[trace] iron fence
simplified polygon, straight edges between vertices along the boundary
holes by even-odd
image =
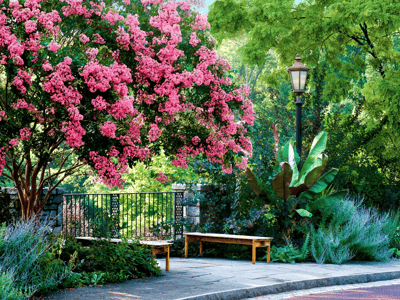
[[[177,235],[182,235],[182,228],[174,228],[173,221],[182,218],[183,214],[182,199],[183,201],[183,192],[152,192],[148,193],[124,193],[102,194],[65,194],[63,201],[63,230],[64,234],[76,236],[110,235],[113,237],[118,237],[123,236],[129,238],[140,237],[143,239],[164,239],[170,237],[175,239]],[[158,232],[153,231],[158,227]]]

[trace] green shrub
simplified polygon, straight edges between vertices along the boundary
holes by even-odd
[[[287,245],[281,247],[277,247],[274,245],[271,246],[270,258],[272,262],[279,262],[290,263],[301,262],[305,261],[309,254],[309,250],[310,234],[307,234],[303,245],[300,249],[296,246],[288,239],[286,239]],[[267,253],[262,259],[262,260],[266,260]]]
[[[86,247],[82,246],[74,237],[65,236],[65,244],[60,256],[65,262],[72,259],[80,262],[68,278],[63,281],[62,287],[71,287],[119,282],[127,279],[148,277],[153,276],[160,276],[162,273],[156,261],[151,261],[151,250],[138,242],[134,243],[128,243],[125,239],[120,243],[112,243],[106,239],[93,242],[92,246]]]
[[[56,288],[63,278],[68,275],[70,269],[65,265],[61,259],[57,258],[56,250],[62,248],[62,241],[51,235],[50,222],[46,221],[39,224],[33,219],[26,221],[17,221],[15,224],[4,227],[0,231],[0,265],[2,280],[8,287],[6,288],[16,295],[23,295],[29,297],[36,293],[45,293]]]
[[[396,227],[394,220],[394,216],[390,213],[380,214],[375,210],[361,206],[363,200],[354,199],[348,196],[344,199],[336,203],[321,210],[321,219],[316,230],[310,221],[306,229],[311,236],[310,252],[317,263],[332,262],[330,263],[340,264],[354,258],[357,260],[370,260],[387,261],[391,256],[389,250],[389,246],[393,237]]]

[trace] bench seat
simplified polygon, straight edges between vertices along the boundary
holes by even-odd
[[[256,247],[267,247],[267,263],[270,263],[270,244],[273,239],[272,237],[263,237],[253,236],[237,235],[225,234],[207,233],[203,233],[193,232],[191,233],[184,233],[185,239],[185,258],[189,257],[188,256],[188,246],[190,242],[200,242],[200,256],[203,251],[203,242],[211,242],[222,243],[235,244],[252,245],[252,263],[255,264],[256,258]]]

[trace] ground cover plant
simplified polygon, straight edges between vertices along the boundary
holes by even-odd
[[[0,2],[0,67],[1,77],[0,124],[2,131],[0,138],[0,166],[2,173],[17,189],[21,205],[23,218],[27,219],[41,211],[52,191],[67,177],[84,165],[88,165],[101,181],[110,187],[123,185],[122,174],[139,161],[150,161],[151,157],[163,151],[173,165],[185,168],[189,157],[201,154],[210,161],[221,164],[224,172],[230,172],[233,164],[244,169],[247,159],[241,154],[251,154],[251,146],[246,127],[254,121],[253,103],[246,98],[247,88],[233,85],[228,73],[230,66],[226,60],[219,58],[215,50],[215,40],[209,36],[209,25],[204,16],[194,11],[187,1],[133,0],[93,1],[67,0],[63,1],[29,0],[14,1],[6,0]],[[165,174],[160,172],[154,176],[161,182],[169,181]],[[43,187],[50,188],[42,198]]]

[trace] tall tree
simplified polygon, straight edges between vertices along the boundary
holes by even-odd
[[[293,63],[293,59],[298,52],[302,56],[305,64],[313,68],[316,76],[320,76],[322,67],[324,66],[324,82],[316,81],[310,83],[311,90],[317,90],[315,83],[319,82],[319,98],[328,103],[342,107],[343,102],[352,101],[354,110],[340,115],[342,130],[355,129],[348,138],[357,141],[352,155],[368,156],[371,163],[376,164],[391,180],[400,178],[400,152],[396,150],[400,147],[400,103],[399,74],[398,62],[400,57],[398,28],[400,28],[400,1],[356,0],[306,0],[297,5],[291,0],[216,0],[210,9],[209,18],[213,35],[219,40],[239,36],[244,33],[249,35],[248,42],[239,49],[246,63],[261,65],[265,62],[267,52],[272,48],[279,56],[281,69],[274,73],[281,75],[283,70]],[[352,126],[344,127],[351,119]]]
[[[225,72],[231,68],[225,59],[219,59],[208,31],[209,26],[205,17],[191,10],[190,5],[186,1],[166,2],[162,0],[122,1],[98,1],[67,0],[59,1],[35,0],[0,0],[0,67],[1,75],[0,110],[0,170],[3,176],[13,181],[18,192],[24,218],[28,219],[42,210],[51,193],[65,178],[84,165],[88,165],[107,186],[123,186],[121,174],[136,162],[148,160],[163,149],[175,166],[186,167],[188,157],[203,154],[208,160],[222,164],[224,172],[230,172],[234,161],[241,167],[245,167],[246,161],[242,156],[251,153],[251,143],[247,136],[247,126],[253,123],[254,115],[251,101],[245,98],[248,89],[234,87]],[[160,181],[168,180],[161,172],[157,177]],[[44,187],[48,187],[46,194],[42,197]],[[69,159],[74,155],[76,160]]]

